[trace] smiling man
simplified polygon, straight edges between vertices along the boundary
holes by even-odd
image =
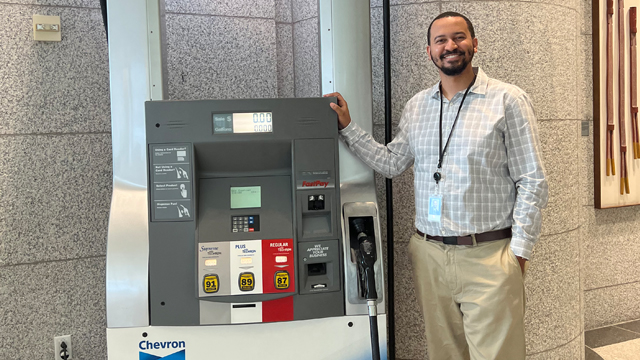
[[[407,102],[394,140],[386,146],[379,144],[351,120],[346,100],[338,93],[326,94],[338,97],[338,104],[330,104],[338,115],[341,136],[352,151],[373,169],[387,177],[399,175],[413,164],[417,230],[410,240],[408,249],[413,268],[416,292],[424,318],[430,359],[525,360],[524,309],[524,278],[525,266],[540,235],[542,208],[547,204],[548,188],[544,173],[534,110],[526,93],[517,87],[490,78],[480,69],[472,67],[473,56],[478,50],[478,41],[469,18],[454,12],[446,12],[436,17],[429,27],[426,52],[439,71],[440,83],[420,92]]]

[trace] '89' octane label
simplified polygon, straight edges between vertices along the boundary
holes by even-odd
[[[255,285],[255,281],[254,274],[251,272],[245,272],[240,274],[239,279],[239,287],[241,291],[250,291],[254,290]]]

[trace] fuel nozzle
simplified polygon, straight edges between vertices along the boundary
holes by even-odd
[[[377,259],[376,241],[375,237],[373,216],[365,216],[363,217],[349,217],[349,223],[350,245],[352,257],[352,261],[357,262],[360,289],[362,296],[366,299],[368,311],[370,328],[372,355],[372,360],[380,360],[380,355],[379,340],[377,318],[377,301],[378,295],[376,290],[374,265]]]
[[[374,265],[377,259],[377,255],[375,242],[375,238],[367,233],[363,219],[358,218],[353,221],[353,223],[357,236],[358,248],[356,251],[356,257],[359,270],[360,279],[360,283],[364,298],[368,300],[374,300],[378,298],[375,283]]]

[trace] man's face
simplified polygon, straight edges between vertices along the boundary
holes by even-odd
[[[471,63],[474,55],[477,51],[477,39],[472,39],[466,23],[464,19],[460,17],[446,17],[437,20],[432,24],[431,33],[431,45],[427,47],[427,52],[435,65],[444,74],[450,76],[455,76],[461,74]]]

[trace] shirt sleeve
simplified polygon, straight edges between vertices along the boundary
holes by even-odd
[[[400,174],[413,164],[414,156],[410,148],[406,129],[407,117],[407,106],[405,108],[396,137],[386,146],[375,141],[370,133],[369,134],[352,121],[349,125],[340,131],[340,135],[350,149],[367,165],[377,172],[388,178],[391,178]]]
[[[516,186],[516,197],[513,212],[513,218],[511,247],[515,255],[525,258],[530,259],[533,248],[540,236],[542,220],[541,210],[546,206],[548,199],[548,185],[543,164],[536,118],[530,99],[524,92],[510,102],[506,104],[505,117],[506,121],[505,144],[507,149],[508,165],[510,175]]]

